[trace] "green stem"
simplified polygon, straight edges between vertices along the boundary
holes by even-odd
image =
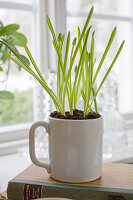
[[[73,64],[79,48],[80,46],[84,35],[90,20],[93,12],[93,6],[90,11],[84,26],[83,30],[76,46],[73,56],[71,64],[69,68],[68,73],[66,79],[65,85],[63,93],[63,99],[65,99],[65,96],[66,94],[68,81],[71,73],[70,73],[72,69]],[[91,26],[88,28],[91,29]]]
[[[81,67],[82,69],[83,67],[83,65],[81,65],[83,59],[85,48],[86,50],[87,40],[89,35],[90,27],[87,31],[84,43],[82,51],[79,62],[77,70],[75,77],[74,84],[73,85],[73,89],[71,99],[71,104],[73,105],[74,94],[76,89],[77,80],[78,78],[79,70],[83,70],[79,68]]]
[[[44,83],[45,82],[47,84],[41,73],[34,60],[26,44],[25,43],[24,47],[28,56],[34,67],[36,71]]]
[[[94,84],[98,75],[98,74],[105,59],[110,48],[115,36],[116,32],[116,27],[115,27],[112,32],[109,40],[105,50],[102,57],[97,69],[95,73],[95,75],[93,79],[92,85],[94,86]]]

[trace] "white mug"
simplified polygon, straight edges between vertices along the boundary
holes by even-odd
[[[103,121],[102,117],[96,119],[76,120],[69,120],[52,118],[50,117],[48,122],[38,122],[32,125],[30,129],[29,136],[29,142],[30,156],[33,163],[38,166],[46,168],[51,177],[59,181],[75,183],[86,182],[94,180],[101,176],[102,158],[102,150],[103,128]],[[49,163],[42,162],[37,159],[35,153],[35,129],[39,126],[44,127],[49,135]]]

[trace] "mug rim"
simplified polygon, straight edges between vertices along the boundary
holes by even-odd
[[[99,118],[89,119],[81,119],[83,120],[75,119],[64,119],[56,118],[49,116],[49,120],[63,121],[69,121],[74,122],[72,121],[76,122],[80,122],[84,121],[82,122],[86,121],[84,122],[89,121],[93,121],[93,120],[97,121],[103,119],[103,118],[102,114]]]

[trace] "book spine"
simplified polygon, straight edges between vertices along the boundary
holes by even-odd
[[[93,190],[88,189],[84,189],[73,187],[67,186],[69,187],[62,187],[62,185],[59,186],[41,185],[27,184],[15,182],[9,182],[7,192],[8,199],[17,200],[26,200],[37,199],[41,198],[52,197],[67,198],[77,200],[133,200],[133,194],[125,194],[113,192]]]

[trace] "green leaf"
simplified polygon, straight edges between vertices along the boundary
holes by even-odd
[[[1,58],[1,59],[3,62],[3,63],[7,61],[8,57],[5,55],[4,54]]]
[[[0,36],[10,35],[11,34],[17,31],[20,27],[18,24],[12,24],[5,26],[1,28],[0,32]]]
[[[105,50],[102,57],[98,67],[96,71],[95,76],[94,76],[92,85],[94,85],[94,84],[99,72],[104,61],[110,48],[115,36],[116,32],[116,27],[115,27],[112,32],[109,40]]]
[[[64,62],[64,69],[66,69],[66,67],[68,55],[70,42],[70,30],[68,33],[67,40],[65,53]]]
[[[77,44],[75,50],[73,54],[73,56],[71,60],[71,64],[69,68],[66,80],[66,83],[64,89],[63,95],[63,99],[65,99],[65,93],[66,95],[68,81],[71,74],[72,67],[75,60],[75,58],[79,49],[80,48],[83,37],[85,34],[85,32],[86,30],[92,15],[93,11],[93,7],[92,7],[87,18],[83,29]],[[91,26],[90,27],[91,29]]]
[[[91,89],[92,85],[92,81],[93,75],[93,64],[94,50],[94,35],[95,31],[94,30],[92,34],[91,47],[91,51],[90,49],[91,55],[90,60],[90,64],[89,71],[90,69],[89,73],[90,77],[90,83],[89,81],[90,87],[90,94],[91,92],[92,87]]]
[[[47,23],[51,32],[53,37],[53,41],[56,49],[58,49],[58,46],[55,34],[52,24],[48,16],[49,15],[46,16],[47,22]]]
[[[90,52],[88,53],[87,51],[87,58],[89,63],[91,59],[91,53]]]
[[[73,105],[73,100],[75,96],[74,94],[76,93],[74,91],[76,90],[76,86],[79,72],[80,70],[81,72],[79,76],[80,76],[79,78],[79,82],[81,80],[82,68],[83,70],[83,65],[81,65],[83,58],[85,49],[86,49],[87,42],[89,34],[91,28],[90,27],[87,31],[85,38],[85,40],[83,46],[83,47],[80,58],[78,65],[77,70],[75,77],[74,83],[73,86],[73,90],[71,98],[71,105],[72,103],[71,108]],[[76,97],[77,99],[77,94]],[[76,99],[75,101],[77,101]]]
[[[17,65],[17,68],[20,73],[21,69],[20,65]],[[17,59],[16,58],[16,60],[17,60]]]
[[[77,73],[77,67],[78,69],[77,64],[74,69],[74,72]]]
[[[19,56],[23,61],[24,62],[29,66],[30,66],[30,62],[29,61],[26,57],[20,54],[19,55]],[[20,65],[17,65],[17,68],[20,72],[21,70],[21,69]],[[19,63],[24,64],[19,60],[16,56],[16,61],[17,59]]]
[[[105,75],[98,88],[95,94],[95,96],[94,96],[92,101],[90,105],[91,106],[93,102],[100,90],[103,84],[107,77],[114,65],[123,47],[125,42],[125,39],[121,44],[112,62]]]
[[[58,47],[56,36],[51,22],[48,16],[49,15],[46,16],[47,22],[47,23],[51,32],[53,39],[53,44],[55,48],[56,49],[60,64],[63,74],[65,80],[66,78],[66,74],[64,70],[62,59],[60,54],[59,45]]]
[[[18,62],[22,64],[23,62],[23,64],[26,63],[29,67],[30,63],[29,60],[24,56],[20,54],[19,53],[15,46],[9,43],[5,40],[4,39],[0,42],[3,43],[5,46],[6,44],[6,49],[8,49],[4,52],[9,53],[9,51],[13,52],[13,54],[14,54],[17,61],[20,61]],[[18,70],[20,71],[21,69],[20,65],[17,65]],[[6,55],[3,56],[8,57]]]
[[[93,7],[92,7],[87,18],[83,29],[78,42],[77,44],[73,55],[72,64],[73,66],[73,63],[77,54],[79,48],[81,44],[81,42],[86,30],[90,20],[93,12]],[[90,26],[90,28],[91,28],[91,27]],[[70,69],[71,71],[71,68]]]
[[[36,64],[34,59],[33,58],[29,49],[25,43],[24,47],[26,52],[28,56],[36,71],[44,83],[47,84],[44,78]]]
[[[0,99],[5,99],[10,100],[14,98],[14,96],[11,92],[5,91],[0,91]]]
[[[3,50],[5,50],[5,45],[1,44],[1,45],[0,49]],[[0,60],[2,58],[3,54],[4,53],[0,53]]]
[[[75,37],[72,43],[73,46],[77,45],[76,44],[77,38]]]
[[[1,59],[3,62],[4,63],[7,61],[8,57],[7,56],[3,54],[1,58]],[[4,44],[3,47],[4,45],[4,50],[6,53],[10,53],[10,51]]]
[[[94,102],[95,112],[98,113],[97,108],[97,103],[96,98],[94,98]],[[95,95],[95,89],[93,87],[92,90],[93,98]]]
[[[19,53],[19,57],[29,66],[30,66],[30,61],[24,56],[20,54]],[[19,59],[18,60],[19,62],[23,64]],[[16,57],[16,59],[17,59],[17,58]]]
[[[11,38],[14,40],[10,43],[16,46],[25,46],[23,45],[27,43],[27,39],[24,34],[23,34],[19,32],[15,32],[11,34]]]
[[[66,47],[65,50],[64,63],[64,71],[66,71],[66,67],[68,56],[69,49],[70,43],[70,32],[69,30],[67,37]],[[63,75],[62,77],[62,84],[61,88],[62,86],[62,90],[63,92],[63,87],[65,83],[65,79]],[[63,105],[64,107],[65,102],[64,100]],[[68,96],[68,98],[69,98],[69,97]]]
[[[63,45],[65,34],[63,33],[61,41],[61,50]]]
[[[4,68],[0,67],[0,71],[3,71],[3,69]]]
[[[8,47],[11,51],[11,48],[15,53],[19,55],[19,53],[15,46],[9,43],[7,40],[3,39],[2,39],[1,43],[3,43],[6,47],[7,45],[7,49]]]
[[[12,43],[13,39],[11,36],[6,37],[5,39],[8,43]]]
[[[58,42],[61,42],[62,40],[62,34],[60,33],[59,32],[58,39],[57,38]]]
[[[71,60],[70,66],[68,72],[65,85],[63,95],[63,99],[65,99],[65,93],[66,95],[68,81],[71,74],[71,69],[72,71],[73,64],[75,60],[75,58],[79,49],[80,48],[83,37],[85,34],[85,32],[86,30],[92,15],[93,11],[93,7],[92,7],[87,18],[83,29],[77,44],[75,50],[73,54],[73,56]],[[73,100],[71,101],[71,105],[72,107]],[[89,28],[90,31],[91,27],[91,25]],[[80,57],[81,59],[82,54],[82,52]],[[78,62],[82,62],[82,58],[81,61]],[[71,100],[73,98],[72,96]]]
[[[2,43],[4,47],[5,45],[5,47],[4,51],[2,46],[2,50],[8,54],[10,54],[10,51],[13,51],[14,54],[17,54],[14,56],[18,57],[16,55],[18,55],[25,63],[26,61],[26,63],[29,67],[30,64],[28,59],[24,56],[20,54],[19,53],[15,46],[12,44],[8,43],[8,41],[4,39],[2,39],[1,43]],[[8,57],[4,54],[3,54],[1,58],[4,63],[6,61]],[[21,68],[19,65],[19,68],[17,64],[18,71],[19,70],[20,72]],[[17,61],[18,61],[18,60],[16,57]],[[21,62],[20,60],[19,62]]]
[[[11,55],[7,53],[0,49],[0,53],[1,52],[9,58],[15,62],[16,61],[16,64],[22,66],[20,67],[24,66],[20,63],[23,63],[27,68],[27,69],[31,70],[29,66],[21,59],[22,58],[18,56],[20,55],[15,47],[15,46],[12,45],[7,43],[7,42],[4,41],[6,40],[2,41],[4,40],[0,40],[0,42],[6,46],[15,56],[15,58],[19,59],[18,60],[15,60],[15,59],[11,57]],[[17,61],[19,60],[20,62]]]
[[[81,88],[81,94],[84,101],[84,105],[86,102],[86,96],[83,90]]]
[[[3,23],[0,19],[0,30],[3,26]]]

